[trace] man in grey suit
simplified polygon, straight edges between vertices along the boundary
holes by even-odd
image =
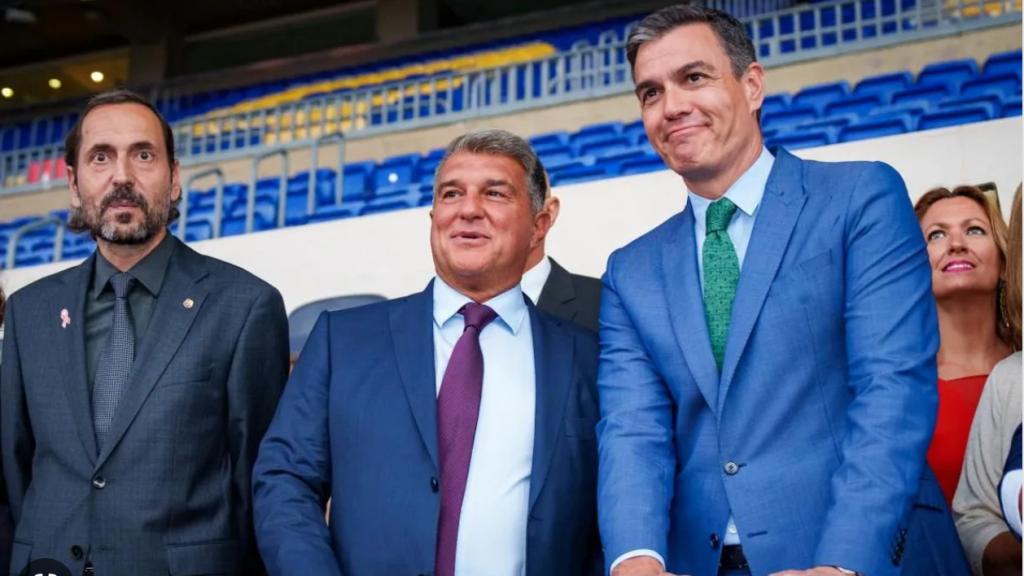
[[[552,315],[572,322],[597,334],[601,287],[601,281],[596,278],[571,273],[545,253],[545,239],[542,239],[529,253],[521,285],[524,293],[534,301],[539,309]],[[550,189],[545,186],[545,200],[544,209],[550,216],[552,226],[554,225],[560,212],[560,202],[558,198],[550,194]]]
[[[15,532],[10,571],[19,574],[30,562],[44,558],[62,562],[76,575],[257,574],[264,572],[252,536],[250,476],[259,443],[275,409],[287,372],[287,323],[281,296],[274,288],[237,267],[198,254],[167,233],[181,195],[171,130],[156,110],[140,96],[117,90],[91,99],[66,141],[72,227],[90,231],[97,241],[97,251],[80,265],[35,282],[11,295],[7,309],[0,397],[0,453]]]

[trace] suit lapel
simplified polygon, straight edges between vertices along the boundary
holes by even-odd
[[[550,259],[551,270],[537,303],[537,307],[550,312],[558,316],[564,317],[574,321],[579,311],[572,303],[576,298],[575,292],[569,272],[559,265],[554,259]]]
[[[423,292],[410,296],[390,308],[390,325],[398,368],[408,401],[421,437],[435,467],[439,470],[437,441],[436,390],[434,355],[433,316],[433,281]]]
[[[53,316],[46,318],[52,334],[52,342],[58,343],[58,348],[67,352],[60,355],[63,387],[72,413],[78,436],[91,463],[95,462],[97,455],[88,382],[85,342],[85,304],[86,294],[92,281],[92,272],[96,258],[95,253],[64,277],[64,289],[52,300]],[[61,313],[65,308],[71,323],[62,328]]]
[[[104,452],[100,454],[95,467],[100,468],[116,447],[169,363],[179,348],[194,320],[201,311],[208,292],[198,282],[207,275],[202,257],[180,242],[171,257],[160,294],[156,302],[146,334],[137,353],[129,385],[118,405],[110,430],[110,439]],[[184,307],[183,302],[190,298],[193,303],[191,307]]]
[[[567,399],[573,380],[574,350],[574,337],[553,320],[541,318],[534,306],[529,306],[534,355],[536,400],[534,442],[528,511],[532,510],[546,479],[562,429]]]
[[[663,278],[661,283],[666,292],[666,301],[674,334],[693,377],[708,405],[713,408],[717,406],[718,382],[718,369],[712,353],[703,304],[703,299],[697,263],[697,251],[694,230],[694,219],[692,210],[688,205],[680,216],[680,225],[674,238],[663,246]]]
[[[720,413],[738,363],[763,306],[769,289],[777,273],[798,219],[806,200],[802,184],[801,161],[784,151],[780,151],[772,170],[758,212],[746,254],[734,302],[723,363],[721,391],[717,400]]]

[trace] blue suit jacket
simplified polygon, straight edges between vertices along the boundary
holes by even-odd
[[[923,463],[935,420],[937,327],[925,246],[900,176],[884,163],[807,163],[781,150],[776,159],[759,210],[737,289],[721,375],[712,356],[703,307],[692,211],[687,209],[610,256],[601,307],[599,517],[608,562],[630,550],[647,547],[663,555],[670,571],[702,575],[716,574],[722,534],[732,511],[753,574],[833,564],[875,576],[899,574],[904,555],[913,551],[924,564],[922,574],[943,574],[942,564],[967,569],[941,494]],[[919,522],[929,530],[909,530],[911,505],[923,474],[925,481],[918,502],[934,515]],[[923,552],[934,540],[952,550],[946,560]]]
[[[426,574],[433,573],[440,497],[435,479],[439,478],[431,286],[426,291],[404,298],[322,315],[308,340],[261,447],[254,473],[254,498],[258,545],[272,575],[315,575]],[[602,570],[596,520],[596,425],[598,414],[595,384],[598,350],[595,334],[537,311],[529,306],[536,370],[536,425],[530,493],[526,559],[528,574],[594,574]],[[324,505],[330,496],[330,527],[324,523]]]

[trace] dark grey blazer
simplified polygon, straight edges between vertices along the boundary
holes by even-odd
[[[602,284],[600,280],[592,277],[572,274],[551,258],[552,269],[542,290],[537,304],[538,308],[557,317],[565,319],[597,333],[599,325],[598,319]]]
[[[78,266],[42,279],[12,295],[8,305],[0,393],[0,455],[15,532],[10,570],[18,574],[31,559],[50,558],[64,563],[79,575],[89,562],[98,576],[205,574],[251,575],[263,572],[252,534],[250,475],[260,440],[270,422],[287,375],[288,348],[286,315],[279,291],[240,268],[201,255],[179,242],[169,262],[167,273],[146,334],[139,344],[131,382],[116,411],[107,448],[97,454],[85,367],[84,302],[95,255]],[[71,323],[62,327],[61,310],[66,309]]]

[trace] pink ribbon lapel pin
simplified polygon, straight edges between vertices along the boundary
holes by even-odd
[[[71,323],[71,319],[68,310],[65,308],[60,311],[61,328],[65,328]]]

